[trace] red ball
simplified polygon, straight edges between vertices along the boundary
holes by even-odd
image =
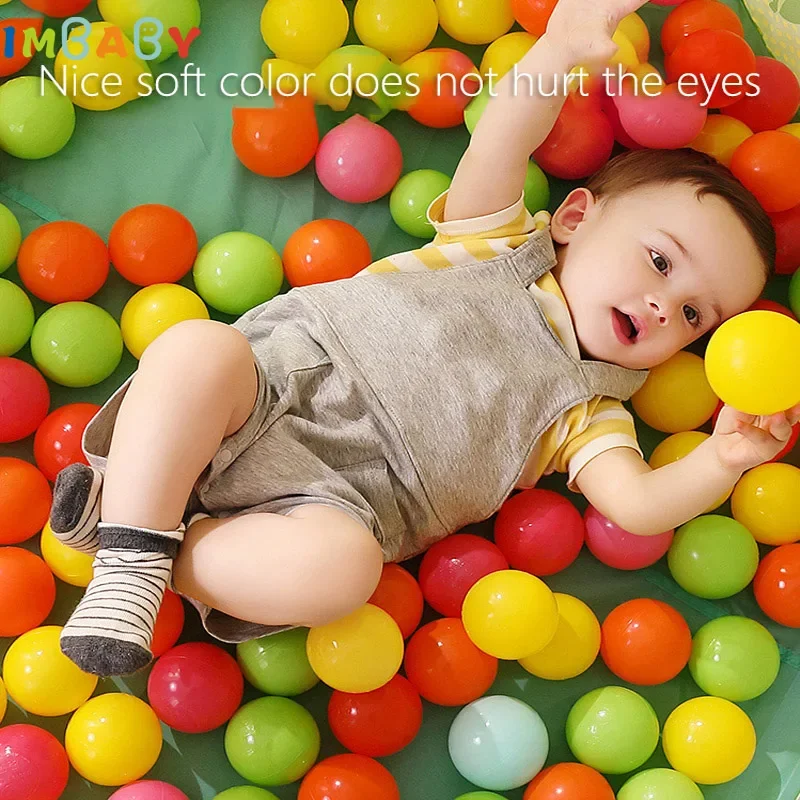
[[[41,728],[26,724],[15,724],[0,729],[0,799],[5,800],[58,800],[65,791],[69,778],[70,766],[65,749],[53,735]]]
[[[73,16],[81,12],[90,4],[91,0],[22,0],[23,3],[30,8],[42,12],[48,16],[61,18],[66,17]]]
[[[0,637],[14,637],[38,627],[47,618],[54,604],[56,591],[55,580],[51,571],[41,558],[24,549],[15,547],[2,547],[0,551]]]
[[[789,210],[800,204],[800,139],[783,131],[764,131],[749,137],[735,150],[730,166],[731,170],[741,183],[754,194],[766,211],[771,213]]]
[[[800,82],[791,69],[780,61],[759,55],[756,59],[757,84],[760,90],[756,96],[744,97],[727,108],[725,113],[742,121],[754,132],[777,129],[790,122],[794,117],[800,107]]]
[[[783,305],[774,301],[767,299],[758,299],[747,311],[764,310],[782,314],[792,319],[797,320],[794,314],[790,309]],[[722,406],[720,405],[712,418],[715,423]]]
[[[419,572],[419,582],[425,599],[432,608],[444,616],[460,618],[463,602],[468,592],[479,579],[493,572],[509,569],[508,562],[498,547],[489,541],[473,534],[455,534],[434,544],[424,555]]]
[[[244,688],[243,675],[235,659],[219,647],[208,643],[192,642],[174,647],[158,659],[149,676],[147,689],[149,702],[159,719],[172,728],[185,733],[205,733],[215,729],[228,722],[241,704]]]
[[[549,19],[555,8],[558,0],[511,0],[512,13],[519,24],[527,31],[535,36],[540,37],[545,33]]]
[[[374,593],[368,602],[386,611],[395,621],[398,625],[404,638],[408,638],[418,627],[422,617],[424,602],[423,595],[418,583],[408,571],[396,564],[386,564],[383,568],[381,579]]]
[[[512,568],[522,570],[541,577],[556,574],[571,565],[579,555],[584,543],[584,526],[582,516],[570,501],[557,493],[548,490],[532,488],[519,492],[505,501],[496,518],[494,526],[494,540]]]
[[[635,685],[651,686],[668,682],[677,676],[688,663],[692,648],[692,636],[690,628],[680,613],[666,603],[650,599],[636,599],[624,603],[613,610],[602,625],[601,655],[607,667],[622,680]]]
[[[601,108],[611,124],[615,140],[624,147],[631,150],[643,149],[642,145],[638,144],[627,132],[622,124],[619,111],[614,101],[613,97],[604,92],[601,96]]]
[[[307,773],[301,784],[298,795],[298,800],[400,800],[400,793],[396,782],[391,773],[380,763],[364,756],[352,754],[344,754],[330,757],[319,762]]]
[[[727,30],[741,37],[745,36],[742,23],[735,11],[731,8],[718,0],[688,0],[672,11],[664,22],[661,31],[661,41],[663,50],[666,55],[671,54],[680,43],[688,36],[701,30]]]
[[[76,403],[60,407],[47,416],[38,428],[34,441],[34,456],[38,467],[49,481],[53,482],[60,471],[74,463],[88,464],[81,446],[83,433],[90,420],[97,414],[101,407],[91,403]]]
[[[52,498],[50,486],[42,473],[33,465],[23,460],[11,457],[0,457],[0,545],[17,544],[25,541],[41,531],[48,519]]]
[[[180,637],[185,623],[185,610],[180,597],[173,592],[167,589],[164,596],[161,607],[157,616],[150,650],[157,659],[173,647]]]
[[[793,628],[800,628],[800,544],[788,544],[776,548],[762,559],[755,577],[753,586],[756,600],[764,613],[779,624]]]
[[[777,246],[776,269],[777,274],[792,275],[800,266],[800,204],[787,210],[769,214],[776,234]]]
[[[328,706],[328,718],[331,730],[339,742],[351,752],[370,757],[385,757],[398,752],[410,744],[418,734],[422,724],[423,708],[419,693],[406,678],[396,674],[384,687],[358,695],[334,690]]]
[[[47,415],[50,403],[50,393],[44,377],[30,364],[11,357],[0,357],[0,444],[18,441],[32,435]]]
[[[591,767],[576,763],[560,763],[552,766],[544,770],[529,784],[524,793],[523,800],[614,800],[615,796],[611,787],[603,776]]]

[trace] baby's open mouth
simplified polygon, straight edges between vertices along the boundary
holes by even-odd
[[[624,344],[632,344],[636,342],[639,332],[634,318],[615,308],[612,309],[613,326],[618,339]]]

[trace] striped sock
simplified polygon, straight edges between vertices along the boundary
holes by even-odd
[[[55,537],[62,543],[78,551],[91,555],[95,554],[100,548],[97,526],[100,518],[100,505],[103,476],[100,471],[82,463],[76,463],[67,467],[57,475],[53,493],[53,503],[50,516],[50,527]]]
[[[62,631],[61,638],[61,651],[85,672],[102,676],[131,674],[152,661],[151,644],[156,617],[171,577],[173,562],[184,534],[184,528],[169,533],[128,526],[99,523],[100,548],[93,564],[94,576],[80,602]]]

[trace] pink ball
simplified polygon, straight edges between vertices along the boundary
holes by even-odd
[[[444,616],[460,618],[463,601],[470,588],[481,578],[493,572],[509,569],[508,561],[497,546],[484,538],[471,534],[455,534],[434,544],[426,553],[420,565],[419,582],[425,599],[432,608]]]
[[[69,762],[63,746],[52,734],[40,728],[26,724],[15,724],[0,729],[0,799],[5,800],[58,800],[65,790],[69,777]]]
[[[552,491],[532,488],[520,492],[510,497],[502,506],[495,520],[494,531],[495,542],[507,559],[511,567],[539,576],[549,576],[562,571],[575,561],[584,543],[584,526],[580,513],[568,499]]]
[[[399,143],[391,132],[357,114],[332,130],[322,139],[316,157],[316,168],[319,179],[325,188],[336,198],[351,203],[366,203],[374,201],[388,194],[399,180],[403,166],[403,157]]]
[[[235,659],[221,648],[207,643],[194,642],[179,645],[166,652],[155,664],[148,679],[148,694],[149,702],[159,719],[174,729],[186,733],[203,733],[213,730],[229,721],[241,703],[244,686],[243,676]]]
[[[603,563],[611,567],[622,570],[637,570],[653,565],[666,554],[672,543],[674,532],[670,531],[653,536],[642,536],[631,534],[610,521],[593,507],[589,505],[584,516],[587,547],[594,556]]]
[[[130,784],[119,789],[108,800],[189,800],[187,795],[175,787],[161,781],[147,780]]]
[[[18,359],[3,356],[0,360],[0,443],[16,442],[33,434],[47,415],[50,403],[50,393],[45,379],[34,367]]]

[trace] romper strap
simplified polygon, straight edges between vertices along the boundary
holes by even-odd
[[[527,241],[507,256],[508,262],[526,287],[530,285],[552,269],[556,264],[556,258],[554,245],[548,228],[534,232]]]
[[[632,370],[610,363],[595,361],[580,361],[580,369],[590,388],[594,394],[610,397],[619,400],[628,400],[644,383],[649,373],[645,370]]]

